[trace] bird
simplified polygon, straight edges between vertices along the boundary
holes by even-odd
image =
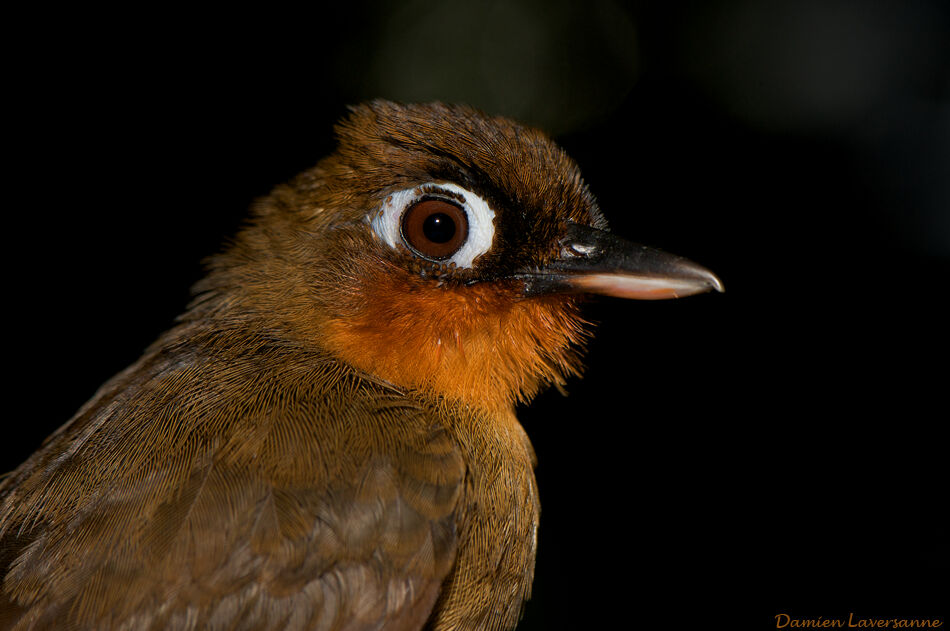
[[[185,312],[135,363],[105,383],[81,409],[0,485],[0,628],[20,631],[46,629],[504,630],[516,627],[533,582],[540,508],[534,470],[537,456],[515,412],[546,387],[560,387],[581,374],[584,346],[592,333],[582,303],[591,294],[637,299],[665,299],[724,289],[713,272],[686,259],[626,241],[613,233],[575,163],[545,132],[463,105],[376,100],[350,107],[335,127],[336,151],[254,203],[248,220],[212,258]]]

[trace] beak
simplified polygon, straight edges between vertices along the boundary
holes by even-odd
[[[608,232],[570,222],[566,235],[560,242],[560,255],[543,268],[532,270],[518,275],[525,283],[525,295],[537,295],[547,293],[591,293],[631,299],[652,300],[683,297],[712,290],[724,292],[722,282],[710,271],[686,259],[651,248],[626,241]]]

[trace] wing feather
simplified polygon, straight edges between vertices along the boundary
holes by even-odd
[[[253,371],[239,362],[178,365],[153,359],[118,377],[127,384],[111,384],[0,487],[0,550],[4,564],[0,621],[13,629],[317,629],[326,631],[421,628],[429,616],[456,555],[455,512],[466,469],[457,447],[432,413],[393,391],[320,363],[267,370],[257,358]]]

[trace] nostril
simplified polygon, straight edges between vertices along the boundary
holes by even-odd
[[[563,247],[561,253],[562,257],[587,257],[591,256],[597,252],[597,246],[592,244],[571,243]]]

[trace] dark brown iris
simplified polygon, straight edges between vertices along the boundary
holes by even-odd
[[[441,199],[424,199],[411,206],[404,214],[402,220],[402,236],[407,245],[418,254],[428,259],[439,260],[449,258],[459,250],[465,242],[468,234],[468,223],[466,214],[462,208],[453,202]]]

